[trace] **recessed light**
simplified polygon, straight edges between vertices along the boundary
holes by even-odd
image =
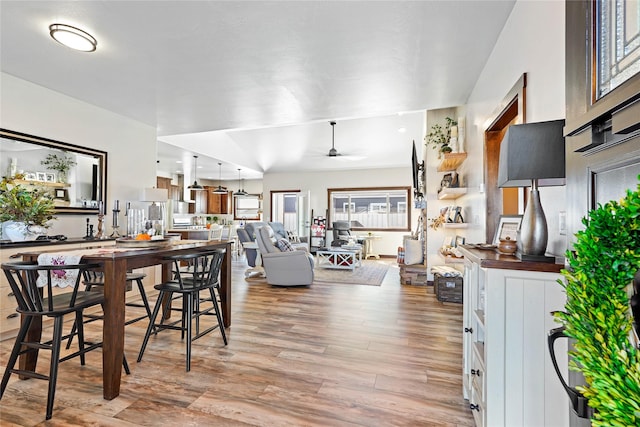
[[[92,52],[96,50],[97,44],[97,40],[90,34],[78,28],[69,25],[61,24],[51,24],[49,27],[51,37],[58,42],[70,48],[81,51],[88,52]]]

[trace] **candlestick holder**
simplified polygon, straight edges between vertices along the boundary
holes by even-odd
[[[101,239],[105,238],[103,231],[103,228],[104,214],[98,214],[98,219],[97,232],[95,236],[96,239]]]
[[[119,232],[119,214],[120,210],[118,209],[113,209],[112,212],[113,213],[112,220],[112,228],[113,230],[110,236],[112,238],[117,238],[122,237],[120,233]]]

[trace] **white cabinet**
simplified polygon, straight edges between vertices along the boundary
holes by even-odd
[[[547,346],[548,331],[558,326],[550,313],[555,310],[562,310],[565,302],[564,290],[557,281],[563,277],[557,272],[520,269],[525,265],[516,258],[496,255],[492,252],[488,253],[489,261],[483,258],[482,251],[462,249],[465,256],[463,328],[463,395],[468,400],[477,426],[568,426],[570,409],[568,399],[554,371]],[[567,376],[566,339],[555,343],[560,365]],[[548,266],[547,270],[559,270],[561,266],[554,267]]]

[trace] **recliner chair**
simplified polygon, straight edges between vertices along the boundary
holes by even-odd
[[[270,236],[270,227],[266,226],[258,229],[256,233],[256,238],[268,284],[279,286],[298,286],[311,285],[314,278],[314,260],[313,256],[304,250],[282,251],[276,247]]]
[[[348,239],[352,237],[350,229],[350,223],[347,221],[336,221],[332,223],[333,235],[333,240],[330,246],[337,247],[342,246],[348,243]]]

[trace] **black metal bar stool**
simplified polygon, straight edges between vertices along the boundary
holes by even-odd
[[[85,353],[100,347],[103,343],[97,343],[85,346],[84,331],[82,320],[83,312],[86,308],[104,304],[104,295],[96,292],[78,291],[83,272],[100,267],[96,264],[60,265],[39,265],[34,262],[14,262],[1,264],[18,304],[17,310],[22,316],[22,322],[5,370],[0,387],[0,400],[5,392],[10,376],[15,373],[25,377],[48,380],[48,390],[46,419],[50,419],[52,415],[59,363],[80,355],[81,366],[85,364]],[[51,350],[51,361],[48,375],[29,370],[14,369],[20,355],[30,352],[36,352],[40,350]],[[63,319],[65,315],[75,313],[79,350],[60,359],[61,342],[68,337],[63,335]],[[34,319],[43,317],[53,318],[54,324],[52,340],[45,342],[41,340],[37,342],[25,341],[29,329]],[[57,287],[57,281],[72,287],[70,292],[52,294],[53,288]]]
[[[217,298],[216,291],[219,291],[219,274],[225,251],[221,250],[213,250],[166,257],[165,259],[173,263],[173,280],[153,286],[159,293],[140,351],[137,361],[141,361],[151,334],[155,334],[165,329],[181,330],[183,340],[186,332],[186,371],[190,371],[191,363],[191,346],[193,341],[207,334],[215,329],[219,329],[225,345],[227,345],[227,339]],[[181,319],[165,324],[162,315],[160,322],[156,324],[156,319],[163,304],[171,303],[173,294],[178,294],[182,296]],[[215,314],[218,323],[204,330],[200,332],[200,317]],[[208,291],[208,295],[204,297],[199,296],[201,291]],[[211,302],[211,306],[204,309],[200,306]],[[195,335],[193,329],[193,323],[195,319]],[[181,265],[187,263],[187,268]]]

